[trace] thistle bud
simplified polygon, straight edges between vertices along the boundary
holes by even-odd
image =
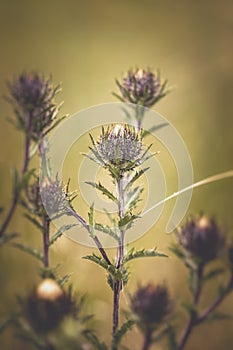
[[[132,296],[130,301],[131,309],[136,318],[139,325],[142,329],[153,329],[157,325],[163,321],[172,309],[172,303],[167,289],[165,286],[161,285],[156,286],[152,284],[149,284],[143,287],[139,287],[135,294]]]
[[[206,263],[218,257],[218,255],[224,243],[224,239],[220,230],[218,226],[214,220],[210,219],[205,216],[202,216],[196,219],[192,219],[188,220],[186,224],[180,229],[179,236],[179,242],[183,248],[191,254],[195,258],[201,262]]]
[[[26,318],[35,331],[41,333],[48,332],[52,330],[58,326],[64,318],[66,316],[73,313],[74,306],[74,302],[72,301],[71,296],[65,293],[55,280],[47,278],[43,280],[37,287],[28,297],[24,302],[23,306],[24,306],[23,310]]]
[[[135,104],[139,104],[145,107],[149,107],[153,106],[156,102],[167,94],[167,91],[165,91],[166,83],[168,82],[161,82],[159,74],[155,75],[152,71],[148,70],[140,69],[134,70],[129,70],[126,76],[121,84],[117,81],[116,81],[121,93],[122,97],[119,98],[126,102],[134,103]]]
[[[57,113],[57,108],[53,101],[54,96],[58,91],[58,87],[54,88],[51,84],[50,80],[47,80],[36,73],[23,73],[11,83],[8,83],[8,87],[10,94],[10,102],[15,105],[17,113],[18,127],[22,129],[35,140],[38,140],[45,135],[45,134],[52,125]]]
[[[101,134],[100,140],[97,144],[97,149],[101,157],[105,162],[115,166],[120,166],[122,167],[127,166],[128,163],[136,161],[140,155],[142,151],[142,141],[140,135],[133,129],[127,126],[117,125],[114,128],[108,129]]]
[[[58,179],[52,180],[48,180],[50,179],[45,180],[40,184],[38,179],[35,183],[28,187],[27,190],[26,195],[31,207],[30,209],[40,216],[41,216],[46,212],[50,215],[58,214],[67,212],[70,208],[69,201],[69,194],[65,192],[65,191],[61,183]]]

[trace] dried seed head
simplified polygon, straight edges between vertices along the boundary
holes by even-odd
[[[157,77],[151,70],[137,69],[135,70],[129,70],[126,76],[121,84],[117,81],[118,86],[121,92],[123,100],[127,102],[144,105],[142,106],[146,107],[150,107],[156,103],[160,99],[166,95],[167,91],[165,91],[166,81],[162,83],[158,74]]]
[[[150,328],[154,328],[155,326],[163,321],[172,309],[172,303],[167,289],[164,285],[160,285],[156,286],[152,284],[149,284],[143,287],[139,287],[135,294],[131,298],[131,309],[133,313],[136,317],[138,321],[139,326],[146,329]]]
[[[100,155],[104,162],[124,167],[127,163],[136,161],[140,155],[142,151],[142,142],[141,138],[137,132],[127,126],[117,125],[114,128],[108,129],[102,133],[100,140],[97,144],[97,148]]]
[[[217,257],[224,243],[224,239],[220,230],[218,226],[214,220],[210,219],[205,216],[202,216],[196,219],[192,219],[188,220],[186,224],[180,229],[179,236],[179,242],[193,257],[197,258],[200,262],[205,263],[209,262]]]
[[[16,106],[17,112],[18,126],[30,135],[33,139],[37,140],[41,138],[51,126],[57,114],[57,108],[53,101],[54,96],[58,91],[58,87],[54,88],[49,80],[45,79],[36,73],[23,73],[11,83],[8,83],[9,92],[11,96],[9,100]]]

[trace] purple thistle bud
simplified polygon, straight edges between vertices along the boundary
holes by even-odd
[[[214,259],[218,256],[221,249],[224,243],[224,239],[220,230],[218,226],[214,220],[210,219],[205,216],[202,216],[196,219],[189,219],[185,225],[180,229],[179,236],[179,241],[182,246],[194,257],[198,259],[201,263],[206,263]]]
[[[32,73],[23,73],[11,83],[8,83],[8,87],[11,97],[10,95],[9,101],[15,105],[16,109],[16,114],[18,121],[18,127],[22,129],[31,137],[35,140],[37,140],[44,136],[45,134],[52,125],[57,113],[58,109],[54,103],[53,99],[58,91],[58,87],[53,87],[50,81],[34,72]]]
[[[37,287],[26,299],[27,300],[22,300],[23,313],[30,324],[36,332],[41,333],[45,333],[50,331],[57,327],[65,317],[70,314],[74,315],[78,310],[70,294],[65,293],[55,280],[49,278],[45,278]]]
[[[169,295],[167,288],[163,285],[158,285],[156,286],[152,284],[147,284],[149,285],[139,287],[135,294],[131,298],[130,303],[132,311],[138,321],[139,326],[143,329],[149,329],[154,328],[158,324],[162,322],[170,312],[172,308],[172,302]]]
[[[124,166],[130,162],[134,162],[140,155],[142,151],[142,142],[141,138],[137,132],[127,126],[117,125],[113,129],[108,129],[101,134],[100,140],[97,144],[97,148],[100,155],[104,162],[109,163],[113,165]]]
[[[166,88],[167,81],[161,82],[159,74],[155,75],[152,71],[148,70],[140,69],[134,70],[129,70],[127,74],[122,83],[119,83],[119,81],[116,81],[122,95],[120,99],[124,101],[124,102],[128,102],[141,105],[145,107],[150,107],[154,105],[157,101],[166,95],[168,91],[165,91],[165,86]]]

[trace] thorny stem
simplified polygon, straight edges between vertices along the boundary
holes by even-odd
[[[109,265],[111,265],[111,261],[109,259],[105,250],[97,236],[92,237],[98,249],[102,256]],[[72,210],[70,214],[71,215],[77,219],[88,232],[89,233],[90,233],[90,229],[88,224],[87,223],[78,213],[73,210]]]
[[[50,235],[50,220],[46,215],[43,219],[43,226],[44,230],[43,235],[43,242],[44,260],[44,267],[49,267],[49,255]]]
[[[4,234],[13,216],[18,203],[20,192],[19,190],[15,191],[14,191],[11,204],[7,215],[0,229],[0,236],[1,238]],[[25,142],[24,155],[24,159],[21,172],[21,179],[23,176],[27,171],[30,158],[29,152],[30,148],[31,135],[30,134],[31,125],[31,121],[29,124],[29,131],[27,135],[26,134]],[[33,118],[29,117],[29,122]]]
[[[193,331],[194,327],[196,324],[196,317],[195,313],[192,312],[189,319],[186,327],[184,331],[179,344],[177,350],[183,350],[192,331]],[[199,301],[202,288],[202,284],[203,270],[204,266],[201,264],[197,267],[196,276],[196,285],[193,298],[193,305],[196,306],[197,306]]]
[[[143,347],[142,345],[142,350],[148,350],[150,348],[152,339],[152,334],[153,332],[151,328],[149,328],[146,332],[144,338]]]
[[[232,274],[226,287],[223,293],[222,293],[214,300],[212,304],[203,311],[200,316],[195,319],[191,315],[191,317],[183,335],[183,336],[177,350],[182,350],[184,347],[189,337],[195,326],[201,324],[204,320],[205,322],[206,318],[210,316],[212,312],[214,312],[217,307],[222,303],[228,293],[232,290],[233,286],[233,274]],[[201,289],[200,284],[197,288],[196,293],[194,297],[194,301],[195,299],[197,300],[196,305],[197,303],[200,295]],[[201,278],[200,281],[201,283]]]
[[[233,274],[232,274],[226,287],[225,292],[219,295],[213,302],[210,306],[206,308],[198,318],[197,320],[197,324],[198,324],[202,322],[218,307],[222,302],[227,294],[230,292],[233,287]]]
[[[112,333],[113,337],[118,328],[119,320],[120,293],[122,288],[122,281],[120,281],[116,280],[115,282],[114,280],[113,291],[113,322]],[[118,211],[119,219],[123,218],[125,214],[124,209],[124,203],[123,182],[123,174],[121,174],[119,180],[117,180],[118,203]],[[122,268],[122,263],[124,256],[124,244],[125,230],[121,228],[120,231],[120,239],[118,248],[118,252],[116,264],[116,268],[121,270]],[[113,343],[112,350],[116,350],[116,348],[113,341]]]

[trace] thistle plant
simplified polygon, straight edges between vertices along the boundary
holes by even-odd
[[[13,247],[21,250],[37,259],[39,267],[39,277],[26,295],[18,297],[17,309],[0,327],[0,331],[11,324],[21,340],[30,343],[33,349],[48,350],[61,350],[65,349],[78,350],[96,349],[101,350],[117,350],[124,347],[122,341],[129,330],[138,327],[142,335],[142,343],[132,348],[147,350],[167,339],[167,350],[181,350],[185,349],[189,339],[198,326],[207,321],[226,319],[230,316],[218,312],[217,308],[233,290],[233,245],[228,243],[225,234],[216,221],[203,214],[189,219],[176,231],[176,244],[169,249],[187,269],[190,300],[183,303],[187,315],[182,330],[176,323],[176,316],[179,311],[176,301],[169,291],[168,281],[156,284],[152,280],[144,285],[140,283],[135,291],[127,291],[128,307],[125,311],[126,319],[120,319],[121,295],[129,280],[129,263],[138,258],[168,257],[155,248],[137,250],[127,244],[127,235],[141,218],[140,204],[145,186],[139,182],[147,171],[151,171],[145,162],[156,155],[151,153],[151,145],[146,143],[146,132],[143,128],[145,108],[151,108],[168,93],[167,82],[160,79],[160,75],[149,70],[137,69],[128,71],[122,82],[116,81],[120,94],[113,94],[123,102],[134,104],[136,127],[131,124],[106,124],[96,139],[91,135],[89,151],[85,156],[91,161],[97,163],[114,185],[114,190],[108,188],[101,182],[85,182],[106,197],[115,206],[115,212],[105,211],[107,224],[99,221],[95,203],[90,206],[89,211],[83,217],[73,203],[76,193],[69,190],[69,181],[65,186],[57,174],[52,174],[48,152],[49,144],[46,137],[63,119],[57,117],[60,106],[53,100],[60,87],[53,87],[51,81],[35,73],[23,73],[8,85],[10,95],[8,99],[14,108],[15,117],[14,124],[24,133],[25,141],[23,166],[21,172],[15,172],[12,202],[0,230],[0,237],[2,245],[10,240],[9,249]],[[83,257],[104,269],[107,275],[107,282],[112,291],[112,303],[111,308],[112,320],[111,343],[107,344],[98,336],[98,332],[89,321],[92,317],[82,314],[83,298],[74,294],[72,285],[65,289],[65,284],[69,279],[69,272],[63,276],[59,275],[58,266],[54,266],[50,254],[51,250],[61,236],[71,228],[75,228],[78,236],[80,225],[86,230],[86,234],[92,239],[98,251]],[[18,204],[23,206],[25,216],[41,234],[38,238],[41,242],[42,249],[38,250],[24,242],[23,233],[16,236],[6,231]],[[208,285],[216,276],[227,277],[226,282],[220,285],[215,298],[204,306],[200,305],[200,300]],[[100,233],[110,236],[115,248],[113,255],[107,249],[101,241]],[[54,231],[53,220],[61,217],[65,220],[69,218],[75,219],[75,223],[65,225]],[[37,169],[30,168],[30,162],[34,154],[41,163],[41,177]],[[65,332],[67,319],[76,330],[73,336]],[[215,264],[220,262],[223,254],[227,257],[227,262],[220,267]],[[205,179],[192,187],[205,183]],[[156,260],[150,263],[156,265]]]

